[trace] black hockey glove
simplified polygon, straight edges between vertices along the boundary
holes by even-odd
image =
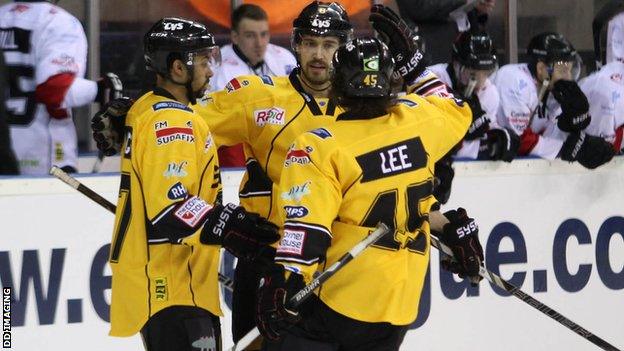
[[[455,259],[454,261],[447,257],[441,261],[443,268],[457,274],[462,278],[467,277],[470,279],[472,285],[476,285],[482,278],[479,274],[479,270],[483,263],[484,259],[483,250],[478,237],[478,227],[473,218],[469,218],[464,208],[459,208],[455,210],[448,211],[443,215],[451,222],[444,225],[442,233],[440,233],[440,241],[452,249]]]
[[[590,123],[592,117],[588,114],[589,108],[589,104],[587,98],[575,81],[559,80],[554,83],[552,91],[554,98],[560,103],[562,110],[561,115],[557,117],[557,124],[560,129],[565,132],[577,132],[585,129]]]
[[[427,66],[423,57],[423,53],[419,48],[417,34],[395,13],[389,8],[378,4],[372,6],[369,21],[382,40],[389,48],[395,61],[395,75],[402,77],[407,84],[411,83],[424,71]]]
[[[237,206],[233,204],[224,205],[216,205],[210,212],[200,235],[200,242],[204,244],[213,245],[220,245],[226,249],[235,256],[240,259],[252,260],[258,257],[264,257],[267,252],[275,250],[267,245],[269,245],[279,240],[278,226],[255,213],[248,212],[241,206]]]
[[[481,140],[477,159],[482,160],[501,160],[507,162],[511,162],[516,156],[518,152],[520,144],[520,138],[513,130],[506,128],[498,129],[500,128],[494,128],[487,131],[487,137]]]
[[[107,156],[112,156],[120,151],[124,136],[123,130],[124,128],[126,115],[134,101],[128,97],[123,97],[111,101],[103,106],[101,110],[94,115],[91,121],[91,128],[93,133],[93,137],[96,142],[97,148]]]
[[[478,97],[474,96],[464,99],[470,107],[472,112],[472,122],[464,138],[466,140],[474,140],[480,138],[489,130],[489,126],[490,120],[485,112],[482,108]]]
[[[123,84],[119,77],[114,73],[108,72],[102,77],[98,79],[97,83],[98,89],[95,101],[99,103],[101,106],[111,101],[122,97]]]
[[[615,154],[612,144],[603,139],[604,138],[589,135],[584,132],[570,134],[561,148],[560,155],[562,159],[571,162],[577,161],[583,166],[589,169],[594,169],[610,161]]]
[[[287,282],[285,278],[285,272],[283,266],[278,264],[274,264],[269,267],[264,275],[261,279],[259,289],[257,293],[257,302],[256,323],[261,334],[269,340],[279,340],[284,330],[289,328],[301,319],[297,311],[292,308],[287,308],[286,301],[300,289],[304,287],[302,276],[292,273]]]

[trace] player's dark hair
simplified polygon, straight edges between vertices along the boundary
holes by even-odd
[[[231,18],[231,25],[232,30],[237,31],[241,21],[246,18],[258,21],[268,20],[267,13],[259,6],[252,4],[243,4],[235,9],[232,13]]]
[[[350,98],[346,97],[340,100],[339,104],[345,111],[340,115],[340,119],[367,119],[379,117],[389,113],[389,108],[395,104],[396,99],[393,97],[387,96],[389,97],[373,98]]]

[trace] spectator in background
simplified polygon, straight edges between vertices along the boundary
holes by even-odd
[[[446,203],[450,195],[451,185],[454,174],[452,167],[452,154],[457,157],[485,160],[503,160],[510,163],[515,156],[519,145],[519,138],[511,129],[500,127],[496,118],[500,100],[498,91],[488,77],[498,66],[498,61],[492,39],[487,32],[472,28],[469,32],[462,32],[452,46],[450,64],[443,63],[428,67],[442,81],[463,97],[468,103],[471,108],[473,117],[472,122],[462,142],[450,153],[436,163],[435,176],[439,182],[434,194],[441,203]]]
[[[234,78],[242,75],[275,76],[281,76],[288,75],[297,64],[293,55],[286,49],[269,43],[270,37],[268,18],[266,12],[257,5],[244,4],[234,10],[231,17],[231,39],[232,43],[221,47],[222,57],[222,65],[216,70],[211,87],[211,91],[236,88],[226,85]],[[242,143],[231,147],[220,147],[219,156],[221,167],[245,167],[245,160]],[[266,78],[269,83],[270,78]]]
[[[522,139],[518,155],[531,155],[549,159],[559,157],[570,162],[577,161],[586,168],[593,169],[609,161],[613,156],[612,145],[602,138],[586,134],[584,130],[590,124],[589,105],[586,97],[576,83],[580,69],[580,59],[572,44],[559,33],[545,32],[532,38],[528,47],[529,63],[509,64],[502,67],[496,72],[492,80],[498,89],[501,101],[497,120],[505,127],[511,128]]]
[[[66,171],[73,172],[77,171],[77,136],[70,109],[96,101],[103,103],[113,97],[121,97],[121,83],[116,75],[109,73],[97,82],[82,78],[86,70],[87,44],[85,33],[79,21],[63,9],[45,1],[21,1],[0,6],[0,49],[4,49],[4,57],[9,77],[8,92],[6,103],[7,119],[11,127],[12,143],[22,174],[47,174],[52,165],[57,165]]]
[[[448,48],[459,32],[463,32],[475,27],[484,29],[489,15],[496,4],[496,0],[385,0],[389,5],[398,9],[402,18],[409,24],[418,27],[419,35],[424,39],[426,56],[431,63],[444,63],[450,60]]]
[[[4,62],[2,51],[0,49],[0,175],[12,175],[19,174],[19,171],[14,153],[11,146],[10,131],[7,122],[5,105],[6,93],[5,87],[8,81],[6,74],[6,69]]]

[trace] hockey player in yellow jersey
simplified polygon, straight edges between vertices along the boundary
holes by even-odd
[[[147,351],[191,350],[199,344],[211,350],[219,350],[221,346],[219,315],[221,315],[217,275],[221,246],[242,258],[254,258],[268,244],[278,240],[277,226],[238,206],[220,204],[221,188],[215,143],[206,123],[189,105],[206,89],[218,51],[212,36],[203,25],[177,18],[165,18],[154,25],[145,36],[145,51],[146,67],[157,73],[157,86],[141,97],[128,112],[124,127],[125,139],[122,157],[120,190],[110,257],[112,272],[111,336],[130,336],[140,331]]]
[[[477,272],[471,271],[469,275],[478,275],[478,265],[483,259],[474,223],[462,210],[450,213],[448,219],[430,218],[430,210],[437,200],[432,196],[434,164],[463,138],[471,121],[470,115],[439,102],[444,98],[423,98],[412,93],[396,100],[392,76],[394,62],[385,44],[373,38],[352,40],[337,51],[333,59],[332,96],[343,109],[333,125],[312,130],[299,136],[291,146],[284,162],[278,190],[273,197],[284,218],[283,233],[275,258],[276,263],[262,280],[258,301],[258,326],[265,337],[280,341],[266,350],[397,350],[409,326],[415,319],[429,261],[430,225],[443,233],[443,241],[454,247],[461,246],[465,253],[461,260],[476,262]],[[394,235],[386,235],[331,278],[301,308],[299,313],[287,309],[283,303],[317,272],[323,271],[372,231],[380,220],[394,229]],[[455,230],[466,226],[470,228],[459,243]],[[458,106],[466,105],[458,100]]]
[[[228,83],[225,89],[198,100],[195,109],[206,121],[218,146],[244,143],[247,160],[247,172],[241,185],[240,194],[241,204],[273,221],[279,219],[280,209],[272,199],[283,168],[283,162],[294,139],[303,132],[332,124],[341,111],[329,97],[331,58],[338,47],[351,37],[352,29],[346,13],[339,4],[312,1],[293,22],[293,46],[299,65],[288,77],[268,77],[246,76],[235,78]],[[407,82],[414,83],[411,88],[420,94],[447,94],[443,83],[428,74],[422,74],[425,65],[420,63],[422,55],[413,42],[409,31],[402,22],[375,25],[375,28],[385,33],[392,50],[404,59],[397,64],[397,72]],[[233,340],[238,340],[254,327],[255,297],[259,265],[243,261],[238,264],[235,274],[235,289],[233,297]],[[98,148],[109,153],[115,153],[116,145],[102,128],[104,119],[118,120],[126,112],[110,109],[102,111],[95,116],[93,125]],[[470,111],[456,105],[453,100],[432,98],[439,104],[468,115]]]

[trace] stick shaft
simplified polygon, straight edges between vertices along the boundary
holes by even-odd
[[[376,229],[363,240],[357,244],[337,261],[315,278],[307,285],[288,300],[288,308],[296,307],[310,297],[315,290],[356,257],[364,250],[390,231],[389,227],[382,223],[379,223]],[[243,350],[253,342],[260,334],[259,329],[255,327],[234,345],[231,351]]]
[[[115,205],[94,191],[83,184],[78,180],[54,165],[50,170],[49,173],[62,181],[111,212],[111,213],[115,214],[116,210],[116,205]],[[218,275],[219,282],[229,291],[233,291],[234,284],[233,280],[219,272]]]
[[[527,294],[517,287],[501,278],[501,277],[493,273],[482,266],[480,269],[479,275],[491,282],[493,284],[515,296],[532,307],[545,314],[556,321],[604,350],[611,351],[621,351],[603,339],[592,333],[531,296]],[[431,235],[431,245],[448,256],[453,257],[453,253],[451,249],[436,238]]]

